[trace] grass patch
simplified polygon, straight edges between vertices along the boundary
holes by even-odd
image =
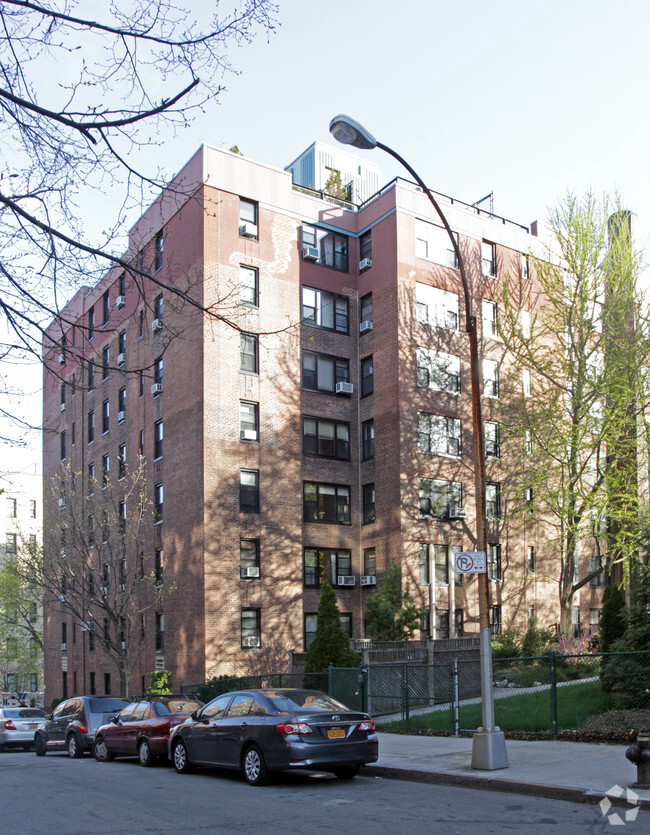
[[[496,724],[505,732],[520,732],[543,733],[551,731],[551,694],[549,689],[532,693],[524,693],[496,699],[494,703]],[[557,688],[558,730],[577,728],[591,716],[605,712],[612,708],[613,702],[611,695],[603,692],[599,680]],[[442,710],[427,714],[410,717],[409,729],[448,732],[453,730],[453,718],[451,710]],[[480,726],[482,721],[480,704],[460,705],[460,729],[473,730]],[[392,722],[387,728],[403,727],[403,722]]]

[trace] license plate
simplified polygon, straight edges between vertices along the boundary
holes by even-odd
[[[342,729],[328,729],[327,734],[328,738],[345,738],[345,731]]]
[[[29,723],[28,725],[28,729],[33,729],[38,727],[38,724],[36,723]]]

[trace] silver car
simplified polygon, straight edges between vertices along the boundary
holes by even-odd
[[[0,751],[13,747],[19,747],[30,751],[34,745],[34,734],[43,724],[46,718],[45,712],[39,708],[19,707],[0,707]]]

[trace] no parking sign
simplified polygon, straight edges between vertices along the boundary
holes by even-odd
[[[486,573],[486,553],[482,551],[474,551],[470,552],[459,552],[455,554],[455,565],[457,573],[466,574],[471,574]]]

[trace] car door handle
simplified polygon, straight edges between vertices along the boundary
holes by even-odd
[[[242,722],[240,726],[242,728],[243,728],[247,727],[248,723],[246,722]]]

